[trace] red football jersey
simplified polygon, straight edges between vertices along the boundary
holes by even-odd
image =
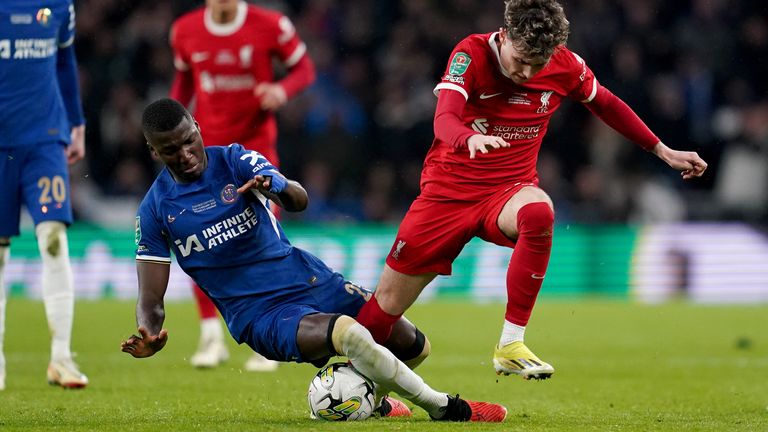
[[[557,48],[546,66],[523,85],[517,85],[507,76],[500,63],[498,45],[498,33],[471,35],[460,42],[454,49],[442,80],[435,88],[435,94],[444,90],[459,91],[467,100],[461,117],[464,124],[480,134],[498,136],[511,144],[510,148],[493,149],[487,154],[477,153],[476,158],[470,160],[467,145],[456,148],[436,137],[426,157],[421,181],[422,193],[432,197],[470,198],[477,199],[478,192],[490,188],[509,186],[519,182],[537,183],[536,167],[539,150],[551,117],[565,96],[581,102],[589,102],[595,97],[598,84],[592,72],[580,57],[563,46]]]
[[[174,51],[174,64],[179,71],[191,71],[194,79],[196,102],[193,114],[198,122],[206,145],[226,145],[234,142],[249,143],[256,141],[260,144],[272,149],[276,146],[277,128],[274,113],[260,109],[260,100],[254,96],[254,88],[259,82],[274,82],[273,58],[277,58],[289,68],[298,63],[306,53],[306,45],[300,40],[291,21],[284,15],[241,2],[234,21],[224,25],[214,23],[207,8],[199,8],[182,16],[175,21],[171,30],[171,45]]]

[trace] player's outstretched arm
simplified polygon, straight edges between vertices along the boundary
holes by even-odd
[[[671,167],[681,172],[682,177],[687,180],[694,178],[701,177],[705,171],[708,165],[696,152],[683,151],[673,150],[660,141],[651,151]]]
[[[680,171],[684,179],[689,179],[699,177],[703,174],[707,167],[706,162],[695,152],[689,152],[673,150],[662,143],[658,138],[627,104],[604,87],[598,84],[597,85],[594,99],[584,104],[588,109],[608,125],[636,144],[655,154],[673,168]]]
[[[262,174],[258,174],[237,189],[238,193],[244,193],[253,189],[264,195],[285,209],[286,211],[295,212],[303,211],[308,206],[308,195],[305,189],[296,181],[287,179],[281,174],[275,170],[271,170],[268,175]]]
[[[137,261],[137,266],[139,293],[136,309],[136,318],[139,335],[133,335],[121,344],[121,350],[138,358],[148,357],[163,348],[167,340],[167,331],[161,328],[165,317],[163,297],[166,291],[170,273],[170,264],[141,261]]]

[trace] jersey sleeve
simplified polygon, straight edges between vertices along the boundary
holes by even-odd
[[[84,115],[80,93],[79,78],[74,46],[75,22],[75,12],[74,7],[71,2],[67,2],[65,14],[65,18],[62,22],[59,32],[59,36],[56,67],[56,75],[62,99],[67,113],[67,117],[71,126],[79,126],[85,123]]]
[[[279,172],[276,167],[259,152],[245,149],[241,144],[230,144],[228,150],[230,163],[233,168],[235,180],[241,185],[252,179],[256,174],[266,174],[271,175]]]
[[[572,51],[566,49],[570,66],[573,70],[574,78],[571,91],[569,93],[569,97],[577,101],[584,103],[591,102],[596,96],[598,87],[598,83],[594,74],[581,57]]]
[[[179,28],[179,22],[175,21],[171,27],[169,38],[170,44],[173,52],[175,68],[179,71],[188,71],[190,68],[190,61],[186,52],[184,51],[182,42],[183,37],[180,33]]]
[[[75,9],[73,3],[70,1],[66,1],[66,9],[64,12],[65,17],[62,21],[62,23],[58,33],[58,46],[61,48],[69,47],[74,43],[75,29]]]
[[[140,206],[136,217],[135,226],[136,260],[170,264],[170,250],[167,237],[163,233],[163,227],[153,207],[149,204],[150,199],[145,199]]]
[[[307,48],[305,44],[300,38],[291,20],[286,15],[277,15],[274,25],[275,35],[275,51],[280,60],[284,63],[286,67],[290,68],[297,64],[306,54]]]
[[[456,46],[451,54],[449,62],[443,75],[440,83],[438,83],[434,90],[435,96],[442,90],[453,90],[458,92],[464,96],[466,101],[469,97],[474,81],[474,76],[477,72],[478,66],[476,62],[473,62],[471,46],[466,38]]]

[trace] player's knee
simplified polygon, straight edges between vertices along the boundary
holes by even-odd
[[[524,205],[520,208],[517,215],[518,230],[521,235],[546,236],[551,237],[554,224],[554,212],[551,206],[545,202],[535,202]]]
[[[431,345],[428,339],[420,330],[416,329],[416,337],[412,345],[401,356],[396,356],[403,361],[410,369],[414,369],[422,363],[429,355],[431,351]]]
[[[59,257],[66,248],[66,243],[67,239],[66,234],[66,226],[62,222],[54,221],[45,221],[40,223],[36,227],[36,233],[41,254],[45,257],[46,255],[54,258]]]
[[[357,324],[360,328],[365,329],[364,327],[360,326],[355,319],[346,315],[338,315],[331,321],[329,330],[331,343],[334,351],[338,354],[345,355],[344,346],[345,343],[349,338],[353,328]]]

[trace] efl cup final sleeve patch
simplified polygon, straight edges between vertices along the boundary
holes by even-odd
[[[141,231],[141,221],[140,216],[136,216],[135,221],[135,244],[138,246],[140,244],[142,236]]]
[[[449,75],[463,75],[466,71],[471,61],[470,55],[462,52],[457,52],[452,59],[449,68]]]

